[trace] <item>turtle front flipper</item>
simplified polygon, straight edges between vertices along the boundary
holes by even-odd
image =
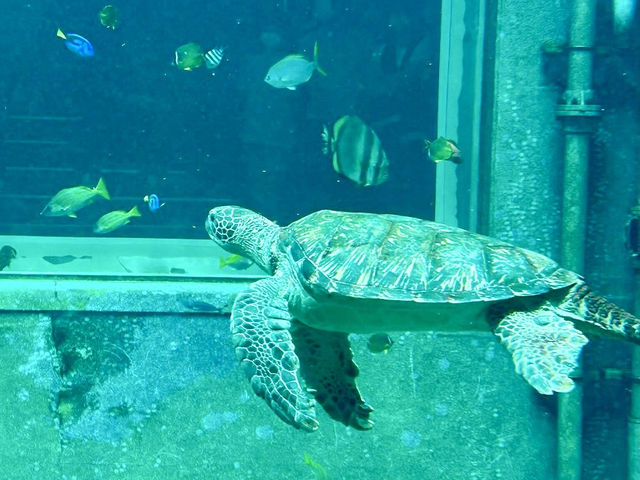
[[[522,375],[540,394],[553,394],[553,392],[567,392],[573,390],[574,382],[568,376],[578,364],[578,358],[582,348],[589,340],[568,321],[559,316],[549,305],[530,311],[517,311],[509,313],[500,321],[495,329],[495,333],[512,355],[516,372]]]
[[[355,379],[360,371],[353,361],[353,356],[347,334],[339,332],[321,331],[295,321],[292,331],[293,340],[301,363],[301,374],[308,388],[315,391],[315,398],[332,418],[348,426],[361,430],[367,430],[373,427],[373,422],[369,417],[373,409],[362,398],[356,384]]]
[[[252,284],[248,291],[238,295],[233,306],[231,316],[231,326],[232,340],[238,357],[255,393],[266,400],[273,411],[286,422],[303,430],[312,431],[318,428],[313,400],[309,398],[301,386],[297,375],[299,364],[289,330],[291,319],[286,301],[277,294],[279,290],[277,277],[270,277]]]

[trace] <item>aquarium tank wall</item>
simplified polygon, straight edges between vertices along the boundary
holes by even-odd
[[[599,0],[545,2],[444,0],[440,2],[294,1],[71,3],[38,0],[4,4],[0,90],[0,401],[0,477],[10,479],[261,479],[537,479],[640,480],[640,357],[638,341],[640,230],[640,14],[635,1]],[[583,280],[600,298],[577,288]]]

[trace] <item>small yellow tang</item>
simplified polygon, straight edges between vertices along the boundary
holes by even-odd
[[[119,228],[127,224],[132,217],[140,217],[141,215],[136,205],[128,211],[118,210],[110,212],[100,217],[94,226],[93,231],[96,233],[102,234],[110,232]]]
[[[120,21],[119,9],[112,5],[105,5],[100,11],[98,15],[101,24],[108,29],[115,29],[119,25]]]
[[[425,140],[425,151],[433,162],[437,163],[448,160],[458,164],[462,163],[462,159],[460,157],[460,151],[454,141],[442,137],[440,137],[432,141]]]

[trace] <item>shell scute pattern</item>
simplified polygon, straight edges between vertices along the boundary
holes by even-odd
[[[426,302],[461,302],[505,299],[517,295],[535,295],[576,283],[580,277],[572,272],[560,269],[556,263],[544,256],[477,234],[427,221],[392,215],[381,215],[319,211],[287,226],[281,238],[281,245],[297,265],[301,281],[315,292],[357,297]]]

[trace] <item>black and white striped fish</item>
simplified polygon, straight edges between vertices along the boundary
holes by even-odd
[[[389,163],[377,134],[358,117],[348,115],[340,118],[335,122],[330,130],[325,126],[322,136],[325,143],[324,153],[332,157],[333,167],[336,172],[362,186],[378,185],[388,180],[388,171]]]
[[[204,54],[204,58],[207,69],[214,69],[218,67],[223,59],[225,47],[217,47],[210,50]]]

